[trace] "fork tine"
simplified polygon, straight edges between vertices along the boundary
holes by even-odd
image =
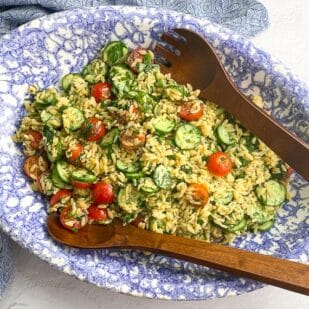
[[[172,30],[187,40],[189,39],[188,34],[189,34],[193,33],[188,29],[184,29],[176,28]]]
[[[168,62],[173,63],[173,59],[175,60],[177,56],[171,51],[167,49],[161,45],[157,43],[155,47],[155,52],[159,55],[167,60]]]
[[[178,40],[168,33],[163,33],[163,35],[161,37],[162,41],[163,41],[171,45],[180,51],[181,51],[181,50],[184,46],[184,42],[183,42],[179,40]]]

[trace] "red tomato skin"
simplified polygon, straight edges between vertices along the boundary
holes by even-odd
[[[33,130],[29,130],[25,133],[28,135],[31,135],[34,140],[30,142],[31,147],[36,150],[40,148],[40,143],[43,137],[41,133],[38,131]]]
[[[94,204],[92,204],[88,209],[88,217],[93,220],[96,221],[103,221],[107,219],[108,217],[108,216],[106,208],[98,208],[98,206]]]
[[[92,197],[95,204],[109,204],[113,202],[114,198],[114,196],[112,186],[107,183],[102,181],[95,184],[94,185],[92,191]]]
[[[68,161],[70,161],[72,163],[77,160],[80,156],[83,150],[83,145],[79,143],[78,144],[77,143],[72,151],[71,149],[71,156],[67,157]]]
[[[186,121],[196,121],[203,115],[204,107],[203,103],[200,104],[200,108],[197,112],[193,112],[193,114],[190,110],[190,102],[187,102],[183,104],[179,113],[180,118],[181,118]]]
[[[91,187],[93,185],[90,183],[80,182],[75,180],[71,180],[72,185],[77,188],[82,189],[86,189]]]
[[[71,196],[72,194],[72,192],[70,190],[62,189],[60,190],[51,197],[50,201],[50,205],[53,206],[55,204],[61,199],[65,197]]]
[[[209,196],[207,187],[203,184],[193,183],[188,188],[188,189],[193,191],[195,196],[196,200],[199,200],[203,206],[204,205],[207,204],[208,200],[209,200]],[[195,207],[197,207],[196,204]]]
[[[68,230],[72,231],[76,231],[82,228],[81,223],[78,221],[75,222],[73,226],[69,226],[66,224],[66,220],[70,218],[70,216],[71,206],[68,206],[62,210],[60,214],[60,221],[63,227]],[[73,217],[72,220],[74,220]]]
[[[226,176],[231,172],[232,168],[232,162],[229,156],[223,152],[218,152],[214,153],[208,158],[207,163],[207,167],[210,172],[214,175],[220,177]]]
[[[111,99],[112,94],[111,93],[111,84],[110,84],[107,82],[102,82],[94,85],[91,90],[91,94],[95,99],[97,103],[101,102],[102,100]]]
[[[103,123],[100,119],[93,117],[91,117],[86,120],[86,121],[89,125],[89,122],[92,126],[91,132],[87,132],[87,136],[86,137],[88,141],[90,141],[94,142],[99,140],[105,135],[106,131],[105,127]],[[84,127],[82,128],[85,128],[85,124]]]
[[[27,176],[34,180],[37,180],[39,178],[40,174],[39,172],[39,168],[38,168],[34,171],[36,172],[35,174],[31,174],[30,169],[31,171],[31,167],[35,164],[38,164],[39,157],[34,155],[33,156],[27,157],[24,163],[24,171]]]

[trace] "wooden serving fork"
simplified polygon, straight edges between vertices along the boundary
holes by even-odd
[[[179,34],[182,39],[178,39],[168,33],[162,34],[162,41],[168,44],[171,48],[167,48],[159,44],[156,45],[155,52],[167,61],[168,65],[161,64],[161,70],[165,73],[171,73],[172,78],[181,84],[189,83],[196,89],[201,89],[200,98],[201,98],[215,103],[233,115],[243,125],[258,137],[295,170],[309,182],[309,148],[307,144],[286,129],[278,123],[262,109],[257,106],[238,90],[209,43],[196,33],[186,29],[174,29],[173,31]],[[178,50],[178,54],[174,53],[172,48]]]

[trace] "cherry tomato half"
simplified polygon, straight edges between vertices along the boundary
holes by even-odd
[[[226,153],[222,152],[216,152],[209,157],[207,161],[207,167],[208,169],[213,175],[218,176],[225,176],[229,174],[231,172],[232,168],[232,162],[230,158]]]
[[[43,137],[41,133],[38,131],[33,130],[29,130],[25,132],[25,135],[30,135],[32,138],[32,140],[30,144],[33,149],[39,149],[40,147],[40,143]]]
[[[203,103],[200,103],[199,109],[192,108],[194,107],[194,103],[192,102],[186,102],[182,104],[181,109],[179,113],[179,115],[183,120],[188,121],[196,121],[203,115],[204,107]]]
[[[190,199],[191,197],[194,201],[193,207],[194,206],[199,207],[207,204],[209,197],[208,190],[205,184],[199,184],[195,183],[190,185],[187,190],[190,195]]]
[[[54,194],[53,195],[50,200],[50,206],[52,206],[59,202],[62,199],[66,197],[68,197],[72,195],[72,192],[68,190],[64,189],[62,189],[60,190]]]
[[[88,141],[97,141],[99,140],[105,135],[106,131],[105,127],[102,121],[102,120],[99,119],[94,117],[89,117],[91,118],[86,119],[82,127],[82,132]]]
[[[91,94],[95,99],[97,103],[101,102],[102,100],[111,99],[112,94],[111,91],[111,84],[110,84],[107,82],[101,82],[94,85],[91,90]]]
[[[77,181],[72,179],[71,182],[74,187],[81,189],[86,189],[91,187],[93,185],[90,183],[83,182]]]
[[[26,159],[24,163],[24,171],[26,175],[34,180],[38,180],[39,176],[48,169],[48,165],[46,161],[42,157],[34,155],[27,158]]]
[[[75,232],[77,231],[86,225],[88,221],[88,218],[85,214],[83,220],[79,219],[81,218],[74,218],[71,213],[71,206],[66,206],[61,212],[60,217],[60,221],[63,227],[67,229]]]
[[[113,189],[111,185],[103,181],[102,181],[95,184],[94,185],[92,191],[92,197],[95,204],[109,204],[113,202],[114,198]]]
[[[121,143],[124,148],[128,150],[134,150],[145,144],[146,137],[145,134],[128,135],[124,133],[124,134],[121,135],[120,140]]]
[[[75,145],[74,146],[71,150],[70,148],[70,154],[71,155],[67,156],[68,161],[70,161],[72,163],[77,160],[80,156],[83,150],[83,145],[79,143]]]
[[[108,217],[107,209],[105,208],[100,208],[96,205],[92,204],[88,209],[88,217],[93,220],[96,221],[104,221],[109,218]]]

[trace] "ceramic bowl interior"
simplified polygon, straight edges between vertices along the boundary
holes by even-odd
[[[102,46],[110,40],[122,40],[131,48],[140,46],[153,48],[161,33],[176,27],[189,28],[201,34],[210,41],[240,89],[246,94],[260,94],[263,98],[267,109],[272,115],[286,126],[308,141],[308,91],[285,67],[241,37],[207,21],[201,21],[183,14],[155,9],[136,9],[128,7],[102,7],[58,13],[30,22],[4,37],[0,43],[0,105],[1,113],[0,124],[0,227],[17,242],[57,268],[80,279],[117,291],[134,295],[155,298],[182,299],[203,299],[240,294],[262,287],[260,283],[232,276],[212,269],[157,255],[127,250],[78,250],[60,245],[52,241],[48,235],[45,227],[47,203],[40,195],[33,192],[22,168],[23,160],[22,150],[12,142],[11,137],[24,114],[23,99],[28,85],[36,83],[41,88],[48,87],[56,84],[60,77],[69,72],[77,72],[89,61],[95,57]],[[232,245],[238,247],[304,262],[308,260],[308,219],[308,184],[295,174],[291,181],[291,199],[281,209],[275,226],[269,232],[238,237]]]

